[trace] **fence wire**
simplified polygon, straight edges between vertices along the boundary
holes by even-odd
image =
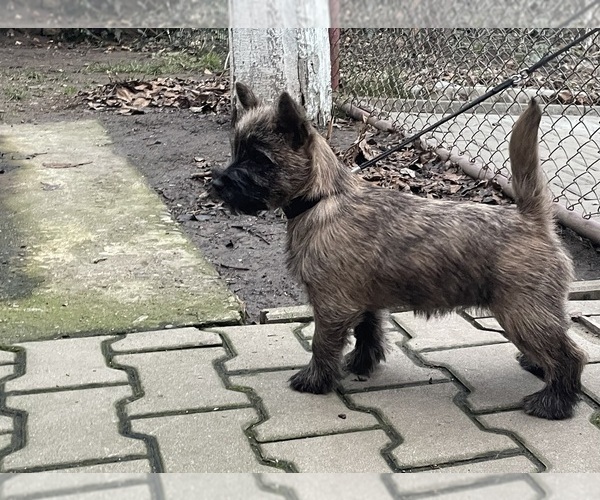
[[[337,74],[339,102],[348,102],[390,123],[405,136],[423,129],[506,79],[530,66],[548,53],[557,50],[584,33],[584,29],[540,29],[522,28],[500,29],[361,29],[341,29],[334,65]],[[427,140],[430,145],[460,153],[498,174],[510,177],[508,142],[513,123],[532,97],[536,96],[544,111],[540,134],[540,150],[543,168],[554,196],[570,210],[575,210],[586,218],[600,218],[600,35],[596,34],[509,89],[436,129]]]

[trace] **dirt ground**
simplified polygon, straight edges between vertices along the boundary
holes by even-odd
[[[211,114],[194,113],[187,109],[160,108],[147,110],[142,114],[124,115],[109,111],[93,111],[78,94],[114,80],[115,75],[105,71],[92,71],[89,66],[95,64],[100,68],[151,60],[152,53],[95,47],[91,45],[58,43],[50,38],[0,34],[0,122],[9,123],[91,119],[99,119],[112,138],[116,152],[128,158],[146,177],[150,186],[159,193],[185,232],[215,266],[230,287],[247,305],[249,323],[257,321],[259,309],[306,303],[305,293],[286,271],[284,253],[285,219],[275,213],[266,213],[257,217],[235,216],[208,198],[206,190],[209,180],[204,174],[211,166],[227,164],[229,156],[229,113]],[[560,233],[575,262],[577,279],[600,279],[600,260],[597,249],[588,241],[565,229],[560,229]],[[350,123],[334,129],[332,144],[339,150],[345,150],[358,136],[360,126]],[[148,75],[138,74],[117,75],[121,79],[147,79]],[[186,73],[167,76],[200,77],[204,75]]]

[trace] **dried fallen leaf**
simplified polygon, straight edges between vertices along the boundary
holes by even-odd
[[[359,142],[358,146],[364,157],[367,161],[375,157],[375,155],[372,149],[369,144],[368,144],[366,139],[364,139]]]
[[[136,97],[132,103],[132,107],[138,108],[143,108],[147,107],[150,103],[149,99],[145,97]]]
[[[132,102],[132,101],[134,97],[134,93],[133,93],[126,88],[126,87],[121,86],[117,88],[115,93],[117,98],[128,103]]]
[[[86,102],[91,109],[98,110],[114,109],[121,114],[128,115],[141,113],[143,109],[153,107],[171,107],[190,110],[195,113],[218,113],[228,108],[230,103],[229,82],[216,77],[198,81],[193,79],[165,78],[161,77],[151,81],[142,81],[136,80],[100,86],[90,92],[82,92],[78,95]]]
[[[565,89],[557,93],[557,96],[561,103],[569,103],[573,101],[573,97],[572,93],[568,90]]]
[[[415,178],[416,176],[415,172],[412,170],[408,168],[402,168],[399,170],[401,174],[406,175],[407,175],[410,177]]]

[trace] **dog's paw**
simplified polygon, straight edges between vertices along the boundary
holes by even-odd
[[[370,376],[374,369],[377,362],[374,358],[361,351],[354,349],[345,356],[343,364],[345,370],[353,374],[366,377]]]
[[[345,370],[351,373],[361,376],[370,376],[380,361],[385,360],[385,352],[382,350],[378,351],[374,350],[366,351],[368,350],[359,350],[355,349],[345,355],[343,365]]]
[[[523,409],[526,414],[541,418],[552,420],[561,420],[573,417],[573,410],[577,400],[570,397],[560,398],[546,388],[533,394],[526,396],[523,400]]]
[[[311,365],[309,365],[292,376],[289,380],[291,388],[299,392],[306,392],[316,394],[325,394],[330,392],[334,387],[336,382],[336,378],[316,371],[312,369]]]

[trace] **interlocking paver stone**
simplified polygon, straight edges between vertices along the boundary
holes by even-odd
[[[379,364],[370,377],[359,377],[353,374],[347,375],[342,381],[342,385],[345,390],[359,390],[369,388],[378,388],[393,385],[448,379],[439,369],[427,367],[421,367],[411,360],[403,350],[399,347],[398,342],[403,341],[404,337],[398,332],[388,332],[387,337],[389,344],[389,349],[386,355],[386,361]]]
[[[424,466],[450,462],[517,448],[516,444],[506,436],[482,431],[454,404],[453,399],[457,393],[457,388],[448,382],[430,385],[378,391],[351,395],[350,399],[360,406],[378,409],[384,418],[393,425],[404,441],[392,451],[401,468]]]
[[[0,433],[8,433],[12,432],[13,428],[13,418],[9,416],[4,415],[0,415]]]
[[[537,489],[532,486],[532,484],[525,479],[517,480],[501,484],[495,483],[475,486],[456,491],[441,492],[436,490],[435,498],[442,500],[480,500],[483,498],[517,498],[521,500],[536,500],[540,498]]]
[[[475,308],[467,308],[462,310],[462,313],[467,315],[469,318],[473,319],[488,318],[492,318],[493,316],[491,312],[487,309]]]
[[[573,500],[590,499],[596,497],[600,489],[600,475],[596,474],[592,474],[573,473],[571,474],[545,474],[536,476],[536,480],[548,493],[547,500]]]
[[[600,404],[600,363],[593,364],[588,364],[584,369],[582,376],[582,382],[585,392],[593,398],[596,402]]]
[[[244,433],[244,429],[258,421],[258,415],[254,409],[244,409],[230,410],[132,420],[132,430],[157,437],[166,472],[229,472],[260,472],[271,471],[272,468],[259,464]]]
[[[460,499],[466,498],[476,500],[483,498],[519,498],[532,499],[539,498],[535,488],[531,484],[528,477],[522,476],[503,477],[493,474],[481,474],[458,473],[454,474],[423,474],[397,475],[391,476],[391,480],[395,483],[397,492],[400,496],[409,498],[413,495],[417,498],[442,498],[446,500],[455,498]]]
[[[8,396],[6,406],[27,412],[27,443],[24,449],[9,454],[4,460],[4,469],[26,468],[114,457],[146,454],[146,446],[141,440],[125,437],[119,434],[115,403],[131,394],[131,389],[128,385],[103,388],[67,391],[18,396]]]
[[[16,358],[16,354],[13,352],[0,350],[0,364],[10,364],[15,362]]]
[[[600,338],[600,317],[596,316],[580,316],[576,319],[578,323],[585,328],[590,331],[590,333],[594,335],[598,338]]]
[[[222,342],[217,333],[204,331],[192,327],[188,328],[169,329],[163,330],[128,334],[125,338],[116,342],[111,345],[112,350],[116,353],[127,351],[134,351],[154,350],[178,348],[184,348],[222,345]]]
[[[485,318],[478,318],[473,321],[480,328],[486,330],[491,330],[501,332],[505,331],[503,329],[496,319],[492,317]]]
[[[442,318],[433,318],[429,320],[416,316],[411,312],[392,314],[393,319],[412,337],[408,342],[409,347],[418,351],[436,348],[449,348],[505,342],[507,341],[500,333],[478,329],[472,325],[468,321],[456,314],[452,314]]]
[[[273,368],[282,368],[306,365],[311,357],[309,352],[305,351],[293,333],[296,328],[300,327],[301,323],[289,323],[285,324],[252,325],[240,327],[215,328],[216,332],[227,334],[238,356],[224,363],[227,370],[247,370]]]
[[[334,392],[324,395],[317,395],[297,392],[290,389],[287,379],[296,372],[294,371],[260,373],[230,378],[233,384],[252,387],[262,401],[269,417],[266,421],[255,428],[258,441],[265,441],[287,439],[311,435],[327,434],[343,431],[361,429],[377,426],[378,422],[371,414],[349,410]]]
[[[227,390],[212,364],[214,360],[221,358],[226,354],[223,348],[209,348],[178,350],[118,355],[113,358],[116,363],[136,368],[144,393],[143,397],[126,405],[127,414],[131,416],[172,411],[176,411],[230,405],[249,404],[248,398],[244,393]]]
[[[354,432],[350,433],[274,442],[261,445],[264,456],[274,459],[290,461],[294,463],[299,472],[324,472],[335,473],[348,472],[352,473],[371,472],[389,472],[390,469],[379,451],[390,442],[387,435],[380,430]]]
[[[599,299],[600,291],[600,280],[586,280],[584,281],[575,281],[571,283],[570,288],[569,297],[578,300],[592,300],[596,301]]]
[[[75,487],[69,490],[65,490],[61,489],[54,492],[50,492],[42,497],[33,496],[30,498],[42,498],[46,500],[113,500],[118,497],[121,500],[150,500],[154,498],[148,486],[117,486],[114,488],[106,488],[99,484],[96,490],[87,486],[82,492],[81,488]],[[8,497],[12,499],[21,498],[21,497]]]
[[[134,486],[146,482],[146,478],[139,474],[121,474],[105,473],[73,474],[69,472],[44,472],[35,474],[19,475],[9,478],[3,482],[0,498],[30,496],[37,498],[47,498],[59,491],[79,491],[87,489],[91,489],[95,486],[107,488],[118,488],[124,485]]]
[[[20,344],[26,349],[26,361],[27,367],[25,375],[6,382],[5,391],[28,391],[59,388],[70,388],[86,384],[121,383],[126,384],[128,380],[125,372],[108,367],[100,346],[108,337],[90,337],[86,338],[64,339]]]
[[[60,491],[60,496],[56,497],[43,497],[47,500],[113,500],[117,497],[120,500],[152,500],[156,497],[151,492],[148,486],[132,486],[124,487],[122,486],[115,489],[105,489],[104,487],[100,487],[95,491],[91,491],[81,492],[76,490],[71,496]]]
[[[127,473],[139,474],[152,472],[151,466],[149,460],[145,459],[141,460],[124,460],[117,462],[70,468],[68,470],[69,473],[78,473],[93,474],[97,473],[116,474],[123,476]]]
[[[600,315],[600,300],[580,300],[576,301],[569,301],[567,306],[567,310],[571,315],[576,313],[584,315]]]
[[[427,471],[429,473],[450,473],[454,474],[465,473],[473,474],[492,473],[531,473],[538,472],[538,469],[534,463],[525,456],[515,456],[506,458],[488,460],[441,468]]]
[[[97,489],[88,490],[89,486],[82,489],[75,487],[71,489],[53,491],[49,492],[42,497],[34,496],[29,497],[13,496],[2,497],[13,500],[24,498],[42,498],[46,500],[110,500],[116,498],[124,500],[149,500],[153,498],[152,494],[147,486],[131,486],[111,488],[107,489],[99,485]]]
[[[588,362],[600,362],[600,338],[598,341],[586,333],[581,331],[581,327],[578,325],[574,325],[569,331],[571,337],[587,354],[588,358]]]
[[[384,484],[379,474],[368,473],[342,474],[312,473],[314,474],[293,474],[279,475],[265,474],[261,477],[265,483],[275,486],[284,486],[293,490],[299,500],[312,500],[333,499],[356,500],[371,499],[385,500],[393,498]]]
[[[472,391],[467,398],[467,402],[472,409],[478,411],[500,409],[519,405],[523,397],[544,388],[544,384],[541,380],[521,368],[514,356],[519,352],[511,343],[491,345],[432,352],[422,354],[423,358],[429,362],[447,367],[456,376]]]
[[[13,365],[0,365],[0,382],[13,375],[15,370],[15,366]]]
[[[307,322],[312,320],[313,316],[312,308],[308,305],[303,305],[301,306],[296,306],[276,308],[266,309],[260,311],[260,324],[295,322]]]
[[[548,467],[548,471],[555,472],[577,472],[583,470],[587,472],[600,472],[600,430],[589,421],[594,409],[582,402],[576,407],[574,418],[560,421],[550,421],[529,416],[521,411],[515,411],[481,416],[477,418],[488,427],[511,431],[521,437],[526,447],[533,453]]]
[[[10,434],[1,434],[0,437],[0,449],[2,449],[6,448],[10,446],[12,441],[12,435]]]
[[[307,325],[301,329],[301,335],[306,339],[312,339],[314,335],[314,322],[312,322]]]
[[[165,498],[196,499],[202,500],[217,499],[272,500],[283,500],[285,496],[260,489],[255,477],[251,474],[231,473],[226,475],[210,473],[204,474],[184,474],[175,473],[160,475]]]

